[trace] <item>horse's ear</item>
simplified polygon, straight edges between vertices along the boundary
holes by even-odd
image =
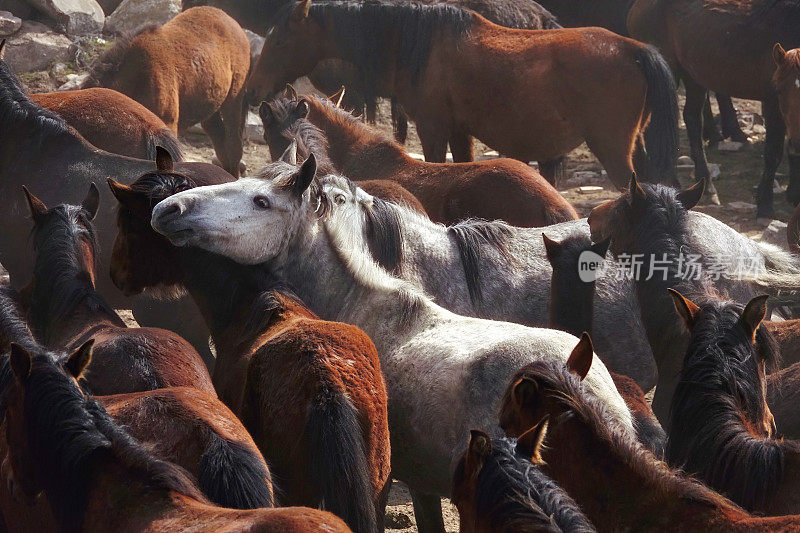
[[[288,99],[292,100],[296,100],[298,98],[298,94],[292,84],[287,83],[286,88],[285,86],[284,96]]]
[[[595,253],[599,256],[604,258],[605,257],[609,247],[611,238],[610,237],[602,241],[591,245],[590,250]]]
[[[345,86],[341,86],[341,88],[337,92],[332,95],[327,98],[335,107],[339,108],[344,97],[345,93]]]
[[[311,0],[300,0],[300,1],[293,10],[291,16],[291,20],[295,22],[299,22],[303,21],[308,17],[310,9],[311,4]]]
[[[121,205],[130,208],[136,208],[140,202],[141,195],[128,186],[120,183],[109,177],[107,178],[107,182],[112,193]]]
[[[752,298],[745,307],[739,320],[739,322],[751,337],[754,341],[756,332],[761,323],[766,316],[768,295],[762,295]]]
[[[308,101],[304,98],[298,102],[293,113],[295,117],[300,118],[306,118],[310,111],[310,106]]]
[[[172,172],[174,168],[173,160],[171,154],[164,148],[160,146],[156,146],[156,160],[157,170],[161,172]]]
[[[481,430],[470,430],[470,440],[467,448],[466,461],[467,470],[471,476],[476,476],[480,472],[486,460],[490,455],[492,451],[492,445],[490,436]]]
[[[280,161],[296,166],[297,164],[297,144],[296,140],[293,140],[281,156]]]
[[[69,356],[63,366],[65,371],[76,380],[82,377],[91,361],[92,355],[92,350],[95,340],[93,339],[89,339]]]
[[[538,385],[535,380],[529,377],[524,377],[516,381],[512,386],[512,397],[515,403],[520,407],[533,403],[534,399],[538,396]]]
[[[27,187],[23,185],[22,187],[27,199],[32,216],[35,221],[47,213],[48,209],[46,205],[39,199],[30,192]]]
[[[700,311],[700,308],[690,300],[686,298],[677,291],[671,288],[667,289],[672,297],[674,306],[676,310],[683,320],[685,325],[689,331],[691,331],[695,323],[697,317]]]
[[[590,369],[594,355],[593,346],[591,339],[588,333],[584,331],[578,343],[572,351],[566,363],[567,368],[578,376],[582,381],[586,376]]]
[[[646,199],[646,195],[639,183],[635,172],[633,172],[630,183],[629,188],[631,204],[634,205]]]
[[[704,193],[706,186],[706,178],[703,178],[691,187],[678,193],[677,198],[686,210],[690,210],[698,204]]]
[[[296,196],[300,197],[311,184],[316,174],[317,168],[317,164],[315,155],[312,152],[301,166],[296,177],[294,188],[294,192]]]
[[[785,62],[787,53],[781,45],[780,43],[776,43],[773,48],[773,58],[777,66],[780,66]]]
[[[100,197],[99,196],[99,191],[96,185],[92,181],[86,196],[80,206],[89,214],[90,220],[94,220],[95,217],[99,208]]]
[[[274,119],[274,115],[270,106],[266,101],[262,101],[259,107],[259,115],[261,119],[264,124],[271,123]]]
[[[546,234],[542,233],[543,240],[546,252],[547,258],[552,261],[561,249],[561,243],[550,238]]]
[[[2,39],[1,41],[0,39],[0,59],[1,61],[4,57],[6,41],[6,39]]]
[[[30,374],[32,359],[31,354],[23,347],[15,343],[11,343],[10,350],[10,364],[15,376],[22,382],[26,381]]]
[[[549,421],[547,416],[535,426],[531,428],[517,438],[516,451],[525,456],[531,459],[534,464],[541,464],[544,462],[540,453],[545,439]]]

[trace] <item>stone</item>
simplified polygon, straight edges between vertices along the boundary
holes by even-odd
[[[13,15],[11,12],[5,11],[0,11],[0,37],[6,37],[12,35],[20,29],[22,24],[22,19]]]
[[[787,223],[777,220],[772,220],[764,230],[761,236],[761,241],[769,243],[783,248],[788,250],[787,235]]]
[[[53,31],[46,25],[31,21],[24,21],[19,31],[7,39],[4,59],[13,71],[18,74],[32,71],[45,70],[51,63],[69,61],[73,45],[69,38]]]
[[[142,27],[150,24],[163,25],[181,12],[181,0],[123,0],[119,7],[106,19],[105,32],[113,34],[124,34],[133,35]]]
[[[720,141],[717,145],[717,150],[724,152],[738,152],[742,150],[745,146],[745,144],[741,142],[726,140]]]
[[[756,205],[747,202],[737,201],[727,203],[727,207],[735,211],[748,212],[754,211],[756,209]]]
[[[680,166],[693,166],[694,164],[692,158],[687,155],[681,155],[677,160],[677,165]]]
[[[721,172],[721,167],[719,164],[713,163],[708,163],[708,167],[710,174],[711,179],[716,179],[720,176]]]
[[[385,518],[385,528],[388,529],[401,529],[399,530],[410,528],[414,525],[413,521],[409,515],[401,511],[393,510],[387,510]]]
[[[85,81],[89,77],[89,73],[81,74],[76,74],[67,74],[65,77],[67,81],[65,83],[58,87],[57,91],[70,91],[80,89]]]
[[[33,7],[24,0],[0,0],[0,11],[10,12],[15,16],[23,20],[30,18],[34,13]]]
[[[255,113],[249,110],[248,113],[245,128],[245,138],[252,142],[265,145],[263,124],[259,116]]]
[[[243,29],[250,43],[251,53],[251,64],[254,65],[257,61],[263,48],[263,45],[265,41],[265,38],[249,30]]]
[[[595,193],[603,190],[603,187],[597,186],[582,186],[577,190],[582,194],[586,194]]]
[[[27,0],[35,8],[58,23],[68,35],[83,35],[100,33],[103,29],[105,21],[105,14],[96,0]]]

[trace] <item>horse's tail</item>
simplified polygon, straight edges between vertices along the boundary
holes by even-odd
[[[397,101],[395,97],[391,97],[391,117],[395,140],[401,144],[406,144],[408,133],[408,117],[402,105]]]
[[[643,45],[638,50],[636,60],[642,71],[647,84],[646,106],[650,113],[650,123],[644,136],[652,174],[650,180],[678,187],[676,168],[678,148],[678,107],[675,81],[669,66],[661,54],[653,46]]]
[[[225,508],[240,509],[251,509],[274,506],[273,488],[270,474],[263,459],[256,451],[237,442],[231,441],[211,430],[208,445],[200,460],[198,482],[201,490],[211,501]]]
[[[305,440],[309,456],[309,475],[320,500],[322,508],[341,517],[355,533],[371,533],[377,530],[376,515],[368,473],[368,465],[362,428],[357,411],[348,398],[339,391],[327,388],[318,395],[314,404],[309,411],[305,429]]]
[[[183,161],[183,148],[180,142],[174,134],[169,129],[163,129],[157,133],[148,134],[147,141],[147,158],[154,161],[156,157],[156,148],[160,146],[167,150],[175,162]]]

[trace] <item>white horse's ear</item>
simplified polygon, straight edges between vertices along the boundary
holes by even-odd
[[[297,164],[297,143],[294,139],[281,156],[280,161],[296,166]]]

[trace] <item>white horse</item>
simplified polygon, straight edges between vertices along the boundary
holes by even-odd
[[[441,521],[438,497],[449,495],[453,463],[474,427],[499,436],[497,404],[513,373],[532,361],[544,359],[567,360],[579,339],[563,332],[456,315],[432,302],[417,288],[388,274],[373,261],[359,231],[358,213],[326,209],[326,198],[313,183],[317,165],[312,155],[299,170],[293,163],[277,162],[266,167],[268,179],[244,178],[232,183],[186,190],[160,202],[153,210],[151,226],[174,244],[200,247],[242,263],[263,265],[292,285],[304,302],[322,318],[352,323],[368,333],[378,348],[388,388],[393,475],[410,485],[419,522],[435,528]],[[615,417],[633,434],[632,417],[603,364],[596,360],[584,382],[590,391],[604,400]]]

